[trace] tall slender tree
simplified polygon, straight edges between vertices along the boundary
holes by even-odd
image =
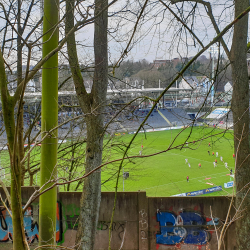
[[[95,57],[93,85],[90,94],[88,94],[85,88],[79,65],[75,40],[75,36],[71,36],[67,42],[67,47],[70,65],[73,78],[78,99],[81,108],[86,115],[87,134],[87,138],[85,162],[85,173],[89,172],[101,164],[102,160],[103,134],[104,136],[103,112],[106,101],[106,97],[108,82],[108,67],[107,34],[108,16],[107,12],[108,0],[95,0],[95,10],[94,31],[94,59]],[[97,226],[101,196],[101,172],[99,171],[93,173],[84,180],[84,185],[80,205],[80,216],[77,235],[76,243],[80,245],[82,250],[83,249],[89,250],[94,248],[95,233]],[[75,0],[66,0],[66,7],[67,16],[66,21],[66,34],[71,30],[74,25],[74,16]]]
[[[25,2],[17,0],[14,5],[12,1],[3,3],[1,1],[1,17],[6,18],[6,24],[4,27],[3,44],[2,49],[6,51],[9,47],[8,55],[13,59],[12,53],[16,53],[17,63],[17,88],[10,91],[15,93],[10,96],[8,79],[4,68],[8,68],[8,73],[13,74],[14,65],[10,66],[4,59],[3,53],[0,51],[0,88],[3,114],[4,118],[4,123],[6,130],[11,166],[11,198],[9,204],[12,216],[12,223],[13,227],[12,231],[13,249],[23,250],[28,248],[24,230],[23,217],[24,211],[22,207],[21,186],[23,184],[24,176],[24,165],[22,159],[24,155],[23,122],[23,99],[25,87],[27,83],[41,67],[41,64],[34,72],[29,72],[32,46],[32,42],[28,44],[26,41],[34,34],[35,28],[30,30],[30,24],[29,22],[31,14],[35,5],[33,0],[29,2]],[[26,73],[23,78],[22,65],[24,61],[26,65]],[[11,21],[13,17],[17,22],[17,30]],[[22,49],[25,44],[27,53],[26,55],[22,53]],[[13,41],[17,41],[17,48],[13,50]],[[18,111],[15,118],[14,110],[18,104]],[[38,27],[40,22],[34,24],[34,27]],[[25,30],[26,36],[26,40],[23,36]],[[10,42],[11,46],[7,47]]]
[[[42,137],[49,131],[56,127],[58,123],[58,56],[56,52],[43,66],[42,71],[42,117],[41,121]],[[39,242],[40,246],[45,245],[55,245],[56,225],[57,191],[55,186],[54,188],[40,196],[39,205]],[[44,0],[43,25],[43,46],[42,51],[44,59],[52,50],[58,47],[58,38],[59,4],[59,0]],[[40,183],[41,187],[48,182],[57,178],[57,131],[56,129],[51,132],[49,136],[44,139],[41,146],[41,165],[40,169],[41,175]],[[51,183],[44,186],[44,188],[48,188],[53,183]]]
[[[3,49],[8,41],[7,37],[8,29],[7,21],[11,16],[12,11],[17,5],[17,16],[16,16],[18,25],[17,30],[17,84],[18,86],[14,95],[15,96],[11,96],[8,89],[8,80],[5,71],[5,65],[8,65],[4,60],[2,52],[0,54],[0,76],[1,74],[0,87],[1,97],[4,120],[7,136],[11,166],[11,201],[10,205],[12,216],[13,230],[12,234],[13,242],[13,249],[26,249],[27,247],[23,223],[23,214],[21,192],[21,185],[23,182],[23,175],[24,173],[21,162],[23,155],[23,138],[22,119],[23,92],[26,84],[22,77],[22,48],[23,44],[21,39],[23,31],[27,26],[27,22],[24,22],[21,29],[21,19],[22,5],[21,1],[17,1],[15,6],[10,3],[8,12],[5,11],[5,7],[2,3],[1,7],[4,11],[4,15],[6,19],[6,24],[3,39]],[[26,20],[29,19],[34,2],[33,0],[29,6],[29,10],[26,14]],[[17,123],[15,125],[15,118],[14,111],[17,103],[18,105]],[[29,68],[29,61],[26,66]],[[11,27],[13,32],[13,27]],[[8,67],[10,71],[10,67]]]
[[[232,106],[234,126],[234,146],[236,157],[236,163],[235,178],[237,194],[236,195],[236,208],[241,211],[240,216],[236,221],[237,249],[241,250],[246,249],[250,249],[249,235],[250,227],[250,194],[249,190],[250,172],[249,163],[250,165],[249,150],[249,84],[247,62],[247,48],[248,26],[248,15],[245,15],[240,21],[235,24],[232,43],[232,47],[230,55],[230,60],[232,64],[233,91],[232,100]],[[235,18],[249,7],[249,0],[235,0]]]
[[[26,249],[26,245],[25,238],[23,222],[23,215],[21,199],[21,171],[20,160],[18,152],[18,143],[16,135],[15,137],[16,132],[15,119],[14,114],[14,110],[17,100],[14,96],[10,96],[7,85],[8,84],[4,65],[4,60],[2,54],[0,56],[0,86],[2,106],[3,113],[7,136],[9,150],[11,165],[11,209],[12,213],[13,235],[13,250],[22,250]]]

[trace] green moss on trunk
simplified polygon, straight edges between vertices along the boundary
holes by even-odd
[[[56,54],[48,60],[44,65],[42,71],[42,117],[41,121],[42,125],[42,136],[52,129],[57,126],[58,122],[58,56]],[[39,242],[40,246],[49,244],[52,245],[56,244],[55,240],[56,238],[56,212],[57,192],[55,187],[40,197],[39,206]],[[44,0],[44,12],[43,33],[45,34],[43,37],[43,57],[58,46],[58,28],[54,26],[57,24],[59,15],[59,0]],[[41,179],[40,186],[57,177],[57,169],[56,165],[57,161],[57,130],[55,130],[42,142],[41,149]],[[48,187],[52,184],[47,184],[44,188]],[[48,247],[44,249],[53,249]]]

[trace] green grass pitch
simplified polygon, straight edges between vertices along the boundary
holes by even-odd
[[[156,132],[139,133],[128,151],[128,156],[138,156],[129,160],[125,160],[121,172],[119,180],[118,191],[129,191],[135,191],[142,190],[147,192],[147,196],[156,197],[164,197],[186,192],[195,191],[212,187],[219,184],[223,187],[223,191],[212,193],[207,195],[231,195],[234,188],[224,189],[224,183],[230,181],[230,168],[234,173],[233,144],[233,131],[225,131],[217,128],[199,127],[194,128],[178,129]],[[121,158],[125,149],[133,135],[123,134],[111,138],[107,136],[104,141],[103,162],[107,162]],[[117,173],[119,162],[107,165],[102,168],[102,191],[114,191],[116,183]],[[64,155],[58,162],[58,177],[67,177],[72,157],[67,151],[62,151]],[[72,176],[75,178],[84,175],[84,157],[85,145],[83,144],[75,154],[74,161],[79,160],[79,166]],[[10,185],[10,172],[8,151],[2,151],[0,155],[0,164],[5,170],[6,179],[3,179],[7,186]],[[39,168],[40,158],[40,147],[36,147],[36,149],[32,152],[31,163]],[[34,177],[34,184],[40,185],[40,173],[38,172]],[[129,177],[124,181],[124,186],[122,172],[129,172]],[[69,190],[73,192],[77,184],[72,182]],[[66,186],[60,186],[61,191],[67,190]],[[29,185],[29,178],[25,180],[25,185]],[[214,167],[213,162],[217,159],[217,167]],[[225,168],[224,162],[228,162],[228,168]],[[186,158],[191,166],[191,169],[185,161]],[[142,156],[140,158],[140,152],[143,144]],[[64,146],[70,145],[70,139]],[[147,157],[143,157],[152,154],[158,155]],[[156,154],[165,150],[168,152]],[[185,179],[189,175],[189,182]],[[220,159],[221,155],[223,158],[223,163]],[[200,162],[202,167],[197,167]],[[218,151],[218,157],[215,156]],[[186,139],[189,144],[185,143]],[[206,183],[214,184],[213,186]],[[211,155],[214,151],[214,156]],[[1,169],[0,174],[3,173]],[[81,191],[82,187],[78,189]],[[208,146],[209,142],[211,146]],[[210,155],[208,153],[209,149]]]
[[[129,177],[124,182],[124,186],[122,175],[119,181],[118,191],[125,191],[134,191],[143,190],[147,192],[147,196],[159,197],[167,196],[209,188],[218,185],[222,185],[223,191],[213,193],[207,195],[231,195],[234,188],[224,189],[224,183],[230,181],[230,169],[234,169],[235,160],[233,157],[233,131],[225,131],[217,128],[197,127],[192,128],[188,128],[181,132],[181,130],[172,130],[156,132],[139,133],[128,152],[128,156],[136,155],[140,155],[141,145],[143,145],[142,156],[153,154],[171,148],[166,152],[151,157],[135,159],[125,161],[122,171],[129,172]],[[111,177],[118,164],[114,164],[112,168],[108,166],[103,168],[102,173],[102,191],[114,191],[115,183],[115,176]],[[112,159],[120,158],[123,150],[121,145],[126,145],[133,135],[117,135],[115,144],[120,145],[119,150],[113,150]],[[214,167],[213,162],[217,159],[218,165]],[[228,168],[225,167],[225,162],[228,162]],[[191,167],[185,162],[186,158]],[[185,179],[189,175],[189,182]],[[219,157],[223,156],[223,162]],[[215,156],[218,151],[218,157]],[[199,162],[202,166],[199,168]],[[185,143],[186,139],[189,144]],[[210,151],[210,156],[207,152]],[[211,153],[214,152],[214,157]]]

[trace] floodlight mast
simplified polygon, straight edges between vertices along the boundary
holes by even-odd
[[[215,74],[214,69],[215,65],[214,60],[215,55],[218,53],[218,47],[219,46],[216,45],[212,46],[209,48],[210,56],[212,63],[211,81],[211,107],[213,106],[214,98],[214,80]]]
[[[123,193],[124,191],[124,166],[123,168]]]

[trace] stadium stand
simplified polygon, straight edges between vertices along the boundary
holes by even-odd
[[[186,111],[178,108],[172,108],[170,109],[158,109],[160,110],[155,109],[148,118],[148,119],[143,127],[146,129],[149,128],[156,128],[176,126],[184,126],[190,124],[191,120],[189,116]],[[126,116],[126,121],[125,119],[123,123],[122,121],[122,126],[129,130],[133,129],[138,128],[139,125],[149,113],[150,109],[141,109],[135,111],[133,117],[132,114]]]

